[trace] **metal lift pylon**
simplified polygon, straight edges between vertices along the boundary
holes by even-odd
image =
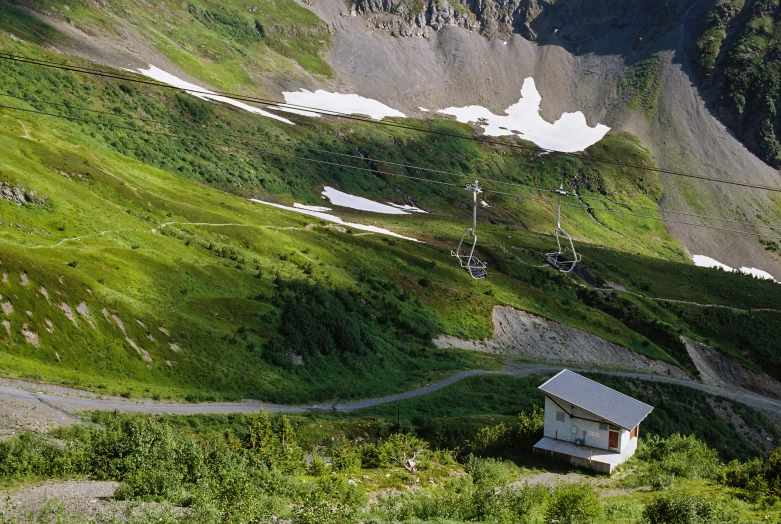
[[[451,255],[458,259],[461,267],[466,268],[471,277],[476,280],[484,279],[487,275],[486,268],[486,264],[479,260],[474,254],[477,242],[476,229],[477,195],[482,192],[482,188],[477,180],[472,184],[466,184],[465,189],[473,193],[473,220],[472,227],[467,229],[463,234],[456,250],[451,250]],[[462,253],[462,248],[467,235],[471,236],[471,247],[469,247],[469,255]],[[470,242],[467,239],[467,247]]]
[[[561,197],[570,195],[561,185],[560,188],[554,191],[558,195],[557,212],[557,227],[555,233],[558,248],[556,252],[546,253],[546,261],[561,272],[568,273],[572,271],[581,260],[581,255],[576,252],[572,239],[568,233],[561,227]],[[564,248],[562,250],[562,237],[566,239]],[[568,242],[569,247],[565,246]]]

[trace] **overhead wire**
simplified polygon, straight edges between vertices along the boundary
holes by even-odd
[[[285,108],[312,113],[321,114],[379,125],[474,141],[494,145],[532,151],[538,153],[580,159],[585,161],[636,169],[724,184],[772,192],[781,192],[781,187],[775,187],[710,177],[685,172],[597,157],[582,153],[566,152],[517,143],[512,143],[481,137],[449,132],[384,120],[376,120],[366,117],[303,105],[284,103],[256,96],[249,96],[223,91],[183,88],[160,82],[104,71],[15,55],[0,53],[0,59],[54,68],[67,71],[87,74],[185,92],[198,95],[227,97],[235,100],[269,105],[271,109],[284,110]]]
[[[301,161],[305,162],[338,167],[377,174],[454,187],[464,187],[460,184],[434,180],[422,177],[417,177],[384,171],[366,167],[355,166],[322,160],[303,157],[256,148],[218,142],[192,137],[122,125],[41,111],[32,109],[22,108],[0,104],[0,109],[4,109],[86,123],[135,132],[200,143],[217,147],[222,147]],[[652,220],[741,234],[766,238],[772,240],[781,241],[781,237],[767,237],[758,233],[730,229],[706,225],[673,220],[657,217],[605,209],[594,211],[630,216]],[[485,192],[552,204],[556,201],[515,193],[505,192],[486,189]],[[587,205],[562,202],[562,206],[584,208],[589,209]]]
[[[200,143],[217,147],[223,147],[257,153],[264,155],[286,158],[324,165],[334,166],[384,175],[456,187],[462,187],[462,185],[449,182],[440,181],[389,172],[366,167],[355,166],[322,160],[309,158],[256,148],[217,142],[186,136],[151,130],[140,129],[136,127],[120,125],[64,115],[60,115],[31,109],[21,108],[0,104],[0,109],[5,109],[58,118],[77,122],[88,123],[113,128],[183,140]]]
[[[71,104],[15,95],[0,92],[0,97],[6,97],[28,102],[35,103],[104,115],[124,119],[195,131],[199,133],[206,133],[214,135],[234,138],[245,141],[274,144],[273,140],[234,133],[230,133],[183,124],[178,124],[149,118],[119,114]],[[390,161],[373,157],[354,155],[316,148],[298,146],[299,149],[363,161],[379,163],[421,171],[455,177],[466,180],[473,177],[470,175],[405,163]],[[742,225],[775,231],[780,229],[772,226],[706,215],[670,210],[662,210],[666,213]],[[578,198],[582,198],[634,208],[658,211],[659,208],[587,195],[573,194]],[[494,184],[530,189],[536,191],[552,193],[556,190],[542,188],[530,185],[503,181],[490,178],[480,177],[480,180]]]
[[[781,241],[781,237],[768,237],[763,234],[740,230],[719,227],[680,221],[660,217],[656,217],[607,209],[598,209],[582,204],[576,204],[561,202],[561,206],[589,209],[595,212],[601,212],[641,218],[663,222],[698,227],[727,232],[744,234],[774,240]],[[552,200],[519,195],[515,193],[503,192],[487,189],[483,192],[510,196],[553,204],[557,204],[557,202]]]

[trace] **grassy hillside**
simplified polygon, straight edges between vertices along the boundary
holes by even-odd
[[[644,354],[696,371],[677,340],[678,333],[705,340],[713,333],[697,319],[661,310],[654,300],[637,297],[607,298],[585,294],[585,282],[559,274],[542,263],[542,254],[553,247],[554,204],[525,198],[548,199],[550,194],[486,182],[489,207],[480,212],[480,256],[489,262],[491,278],[474,283],[448,255],[466,225],[470,211],[462,188],[391,176],[399,174],[458,184],[479,178],[551,188],[572,183],[588,207],[564,207],[564,223],[600,280],[611,280],[644,295],[734,305],[741,308],[778,307],[781,300],[774,284],[690,267],[680,246],[659,222],[604,213],[607,208],[658,215],[633,205],[653,207],[660,196],[659,180],[644,171],[594,165],[585,160],[533,156],[523,150],[361,123],[294,117],[295,127],[199,100],[180,93],[24,64],[4,63],[0,73],[5,94],[2,104],[64,116],[72,120],[4,109],[0,118],[1,183],[26,196],[20,201],[0,199],[3,321],[1,363],[4,373],[131,395],[201,398],[248,397],[291,402],[373,395],[403,388],[457,368],[498,366],[490,357],[434,349],[429,341],[441,334],[477,339],[491,336],[490,312],[495,305],[510,305],[586,330]],[[289,203],[323,204],[318,196],[324,183],[377,200],[418,204],[431,214],[384,217],[346,210],[339,213],[347,219],[382,225],[424,241],[419,243],[360,232],[246,200],[251,196]],[[649,151],[631,135],[610,135],[590,150],[599,156],[655,165]],[[755,353],[742,339],[711,342],[751,363],[773,360],[772,352]],[[64,56],[0,35],[3,51],[61,60]],[[434,119],[421,126],[469,134],[469,127]],[[449,170],[451,174],[425,172],[387,164],[383,160]],[[377,158],[373,161],[333,156],[313,149]],[[613,198],[629,205],[608,204],[588,197]],[[307,160],[337,161],[347,166],[325,166]],[[94,111],[155,121],[140,122]],[[176,134],[183,140],[149,132]]]
[[[198,0],[184,3],[172,1],[157,2],[152,6],[146,2],[133,0],[114,2],[31,0],[4,9],[0,16],[0,27],[19,38],[38,44],[83,48],[83,44],[57,26],[66,24],[81,32],[82,38],[97,46],[119,40],[133,40],[131,56],[136,60],[157,55],[165,57],[185,71],[217,88],[234,90],[238,87],[255,89],[264,82],[262,75],[300,77],[308,74],[326,78],[332,73],[323,56],[332,44],[329,29],[324,22],[292,0],[279,0],[274,2]]]

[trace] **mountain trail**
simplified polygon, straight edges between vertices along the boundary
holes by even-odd
[[[444,380],[406,392],[370,399],[348,402],[294,406],[265,403],[255,400],[246,400],[238,402],[188,404],[161,403],[145,399],[136,401],[116,398],[103,398],[91,393],[57,387],[58,393],[47,393],[29,390],[37,384],[27,383],[24,388],[19,386],[0,386],[0,395],[4,400],[3,405],[12,402],[27,401],[39,406],[43,403],[49,407],[56,407],[57,417],[62,418],[63,414],[93,410],[113,410],[154,414],[174,414],[178,415],[248,413],[263,411],[277,413],[303,413],[311,411],[326,411],[349,412],[426,395],[473,376],[500,375],[522,378],[537,374],[552,374],[559,371],[564,367],[545,364],[525,364],[501,370],[468,370],[459,372]],[[775,399],[738,389],[700,383],[692,379],[657,375],[637,372],[591,369],[571,367],[579,371],[678,385],[699,390],[712,395],[722,396],[777,416],[781,414],[781,400]],[[71,419],[56,425],[72,423]]]

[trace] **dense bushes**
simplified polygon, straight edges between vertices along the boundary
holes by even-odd
[[[653,437],[641,440],[638,450],[619,485],[634,487],[649,486],[659,491],[648,504],[618,500],[600,502],[594,481],[562,482],[554,486],[530,485],[511,461],[469,453],[458,466],[449,451],[431,449],[430,443],[409,433],[392,433],[385,438],[351,441],[341,435],[327,437],[305,452],[289,419],[264,413],[232,416],[220,431],[187,435],[199,425],[173,426],[164,419],[116,414],[96,414],[93,426],[58,430],[56,442],[29,433],[0,443],[0,482],[81,476],[121,482],[114,497],[134,501],[157,501],[185,509],[183,514],[155,513],[152,517],[161,522],[248,523],[284,519],[296,524],[429,521],[462,521],[523,524],[555,521],[569,524],[628,519],[646,524],[732,522],[735,518],[727,504],[713,502],[685,491],[694,483],[715,480],[740,490],[749,501],[773,505],[781,487],[781,449],[768,458],[725,466],[718,461],[717,452],[692,436]],[[518,444],[538,431],[540,411],[520,415],[518,424],[504,430],[507,445]],[[494,424],[487,433],[501,433]]]
[[[264,349],[263,356],[268,362],[292,369],[294,356],[302,356],[305,364],[311,357],[351,355],[364,356],[378,351],[378,343],[374,337],[383,338],[383,334],[401,348],[428,346],[439,330],[432,314],[394,282],[375,279],[363,279],[366,288],[361,294],[343,289],[333,289],[304,280],[284,280],[277,278],[275,284],[277,289],[272,301],[280,313],[272,320],[279,322],[279,337],[268,342]]]
[[[39,477],[65,477],[87,473],[90,468],[89,456],[79,444],[70,442],[63,447],[41,439],[30,433],[24,433],[17,438],[0,442],[0,479],[11,480],[21,480]]]
[[[660,496],[644,510],[643,517],[648,524],[714,524],[735,521],[719,504],[702,498],[681,493],[670,492]]]
[[[517,449],[530,449],[542,436],[544,425],[544,411],[536,405],[531,412],[521,412],[518,416],[516,425],[508,426],[503,422],[493,426],[487,426],[479,429],[472,439],[465,441],[465,447],[466,451],[480,455],[499,456],[509,456],[514,454]]]
[[[722,470],[720,479],[722,483],[732,487],[739,488],[742,492],[744,497],[751,502],[757,503],[763,501],[770,504],[781,498],[781,449],[777,449],[765,460],[759,457],[744,463],[732,461]]]
[[[265,353],[276,363],[290,359],[289,354],[301,355],[305,357],[346,353],[365,355],[376,350],[364,320],[365,308],[361,307],[358,299],[348,292],[340,289],[333,290],[304,281],[285,281],[277,279],[277,292],[272,301],[280,311],[280,339],[273,340],[267,345]]]

